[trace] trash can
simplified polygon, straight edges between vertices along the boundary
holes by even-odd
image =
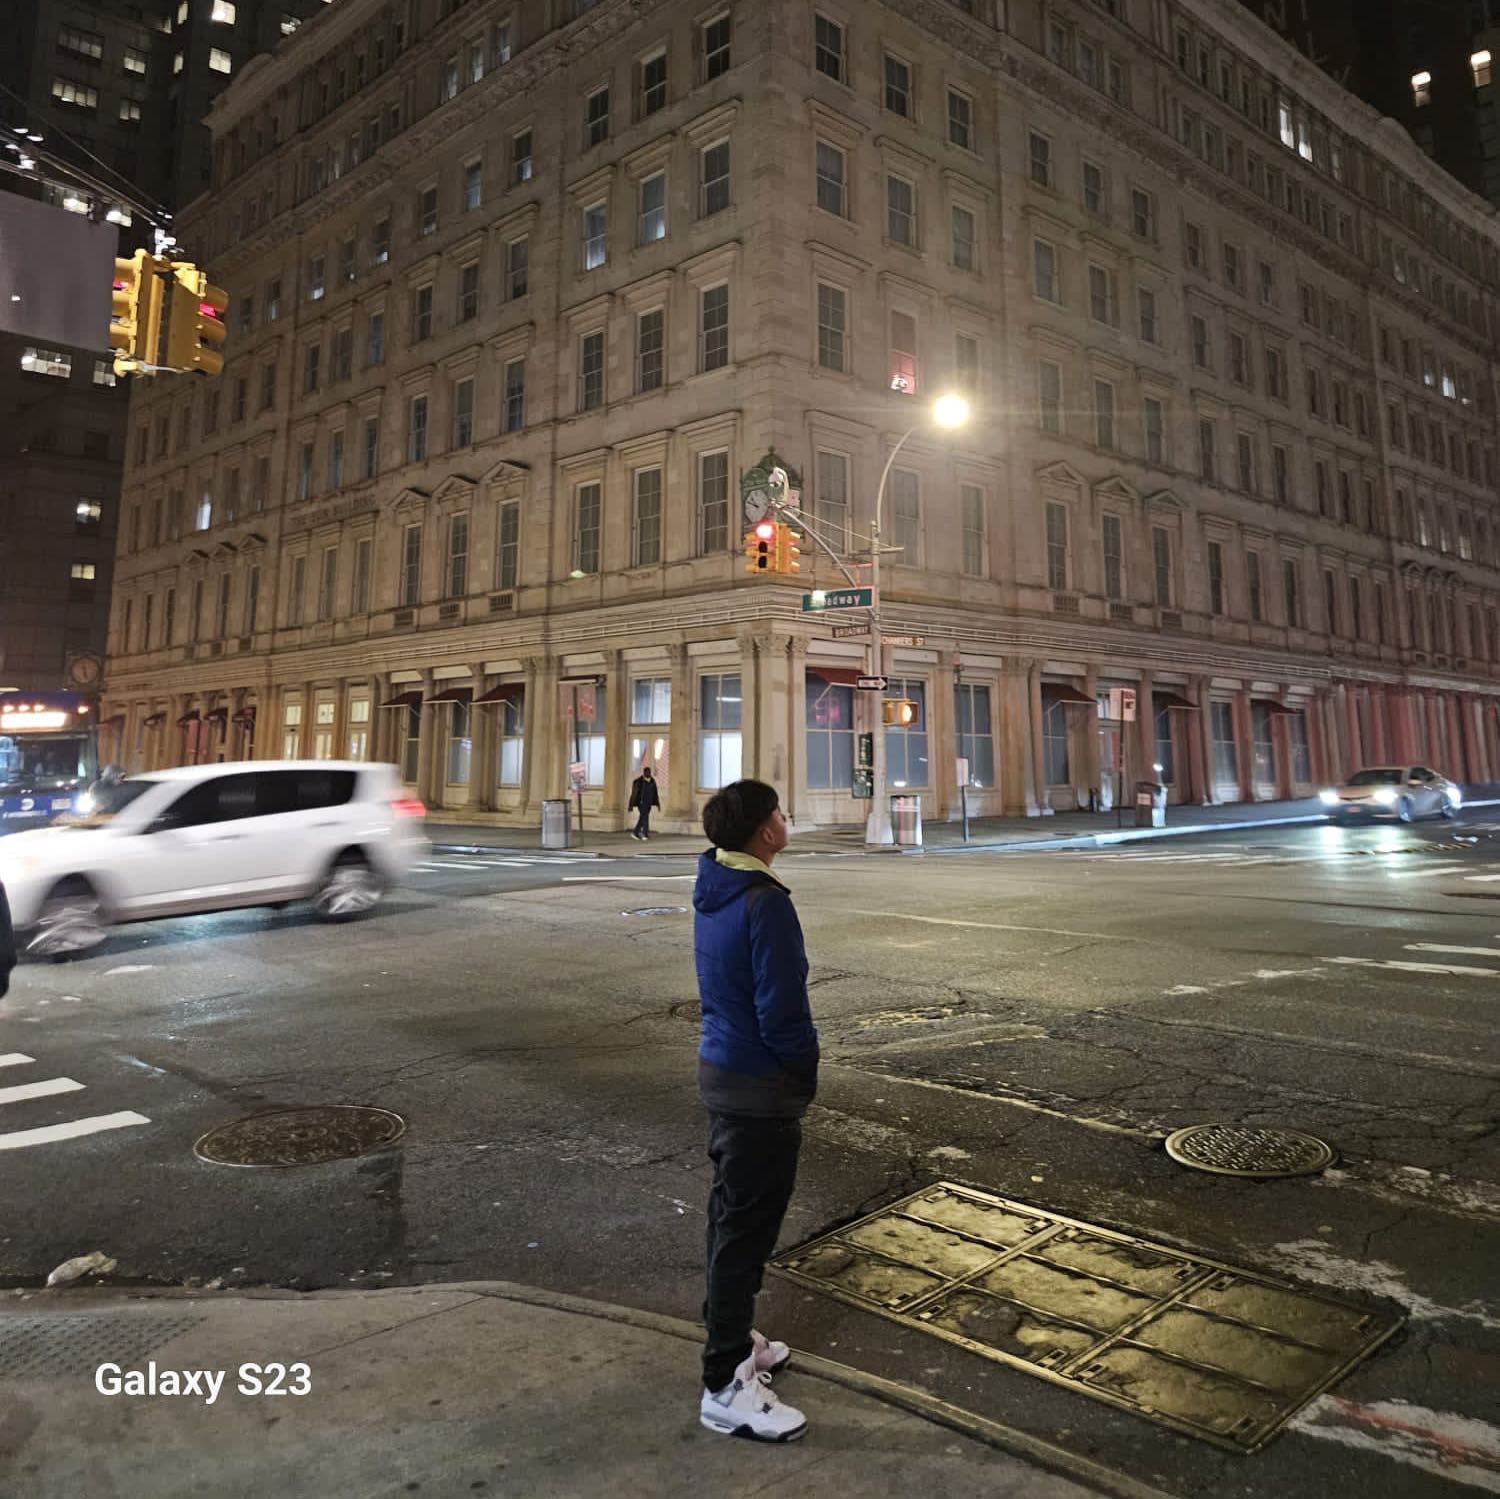
[[[921,810],[921,798],[916,796],[892,796],[891,801],[891,818],[895,843],[899,846],[910,846],[919,847],[923,845]]]
[[[566,799],[549,799],[542,802],[541,846],[545,849],[567,849],[570,844],[571,810],[570,804]]]
[[[1135,784],[1135,800],[1136,810],[1135,825],[1139,827],[1164,827],[1167,801],[1167,788],[1159,783],[1142,781]]]

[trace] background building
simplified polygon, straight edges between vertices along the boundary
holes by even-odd
[[[812,524],[841,550],[858,548],[891,447],[911,429],[886,489],[884,627],[895,638],[891,692],[918,704],[914,723],[886,731],[892,787],[923,795],[927,816],[957,815],[956,757],[969,762],[974,811],[1039,811],[1110,801],[1135,778],[1160,773],[1180,801],[1290,795],[1363,760],[1425,759],[1465,781],[1496,777],[1500,642],[1493,343],[1500,261],[1492,211],[1239,5],[1061,2],[998,13],[989,4],[631,4],[414,6],[339,0],[217,100],[212,189],[182,217],[181,235],[233,299],[224,378],[158,381],[134,390],[109,680],[119,756],[134,766],[246,754],[390,757],[417,793],[451,814],[530,823],[582,763],[589,816],[615,823],[642,760],[660,770],[668,825],[691,826],[705,794],[743,770],[775,780],[798,821],[852,821],[855,737],[879,703],[854,687],[864,648],[800,608],[803,588],[842,580],[821,561],[792,585],[746,577],[739,549],[756,469],[772,455],[795,471]],[[927,429],[926,398],[952,384],[971,393],[976,419],[956,436]]]
[[[24,192],[68,212],[94,215],[119,225],[121,254],[152,244],[152,227],[139,208],[170,208],[199,194],[207,184],[211,161],[204,119],[213,96],[254,53],[275,46],[304,16],[322,8],[321,0],[179,0],[126,4],[116,0],[39,0],[7,9],[10,31],[0,55],[0,136],[15,149],[0,149],[0,191]],[[128,392],[114,377],[106,350],[52,347],[36,337],[0,333],[0,529],[6,537],[7,566],[0,573],[0,685],[40,691],[63,685],[70,661],[79,656],[102,657],[108,614]],[[26,153],[36,166],[18,170]]]

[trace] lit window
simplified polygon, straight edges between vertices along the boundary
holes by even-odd
[[[71,568],[72,579],[92,581],[96,576],[95,564],[91,562],[74,562]]]
[[[174,75],[179,73],[183,70],[184,62],[184,54],[180,52],[174,53],[172,68]]]
[[[211,12],[211,20],[216,23],[232,25],[236,22],[236,5],[230,0],[213,0]]]
[[[290,35],[296,31],[300,25],[300,18],[290,13],[283,13],[280,24],[280,29],[283,36]]]
[[[119,117],[122,122],[132,123],[141,121],[142,115],[141,104],[135,100],[121,100],[119,108]]]
[[[70,375],[72,363],[71,356],[60,351],[35,347],[27,347],[22,354],[20,363],[22,371],[67,379]]]
[[[76,507],[76,520],[79,525],[90,525],[98,523],[101,519],[102,513],[101,502],[88,500],[78,500]]]
[[[232,69],[232,62],[229,52],[219,48],[211,48],[209,54],[209,66],[211,70],[226,74],[230,73]]]
[[[59,77],[54,77],[51,90],[52,96],[60,102],[70,104],[82,109],[93,110],[98,106],[98,92],[94,88]]]
[[[94,361],[93,380],[94,385],[113,387],[117,384],[114,368],[111,361],[97,359]]]
[[[1411,75],[1411,85],[1413,93],[1413,102],[1416,107],[1422,107],[1428,105],[1431,101],[1431,74],[1427,71],[1422,71]]]
[[[1492,80],[1492,65],[1491,52],[1486,49],[1473,53],[1469,60],[1473,76],[1474,86],[1478,88],[1488,86]]]
[[[126,48],[123,57],[123,66],[125,71],[140,75],[146,75],[148,65],[146,55],[132,48]]]

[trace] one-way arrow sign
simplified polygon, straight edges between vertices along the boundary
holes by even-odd
[[[885,676],[877,675],[859,675],[856,679],[856,688],[860,690],[884,691],[888,684],[888,680]]]

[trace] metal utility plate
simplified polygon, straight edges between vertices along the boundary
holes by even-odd
[[[938,1183],[774,1260],[771,1267],[791,1280],[987,1357],[1237,1452],[1256,1451],[1310,1399],[1338,1380],[1400,1327],[1401,1320],[1275,1279],[956,1184]]]

